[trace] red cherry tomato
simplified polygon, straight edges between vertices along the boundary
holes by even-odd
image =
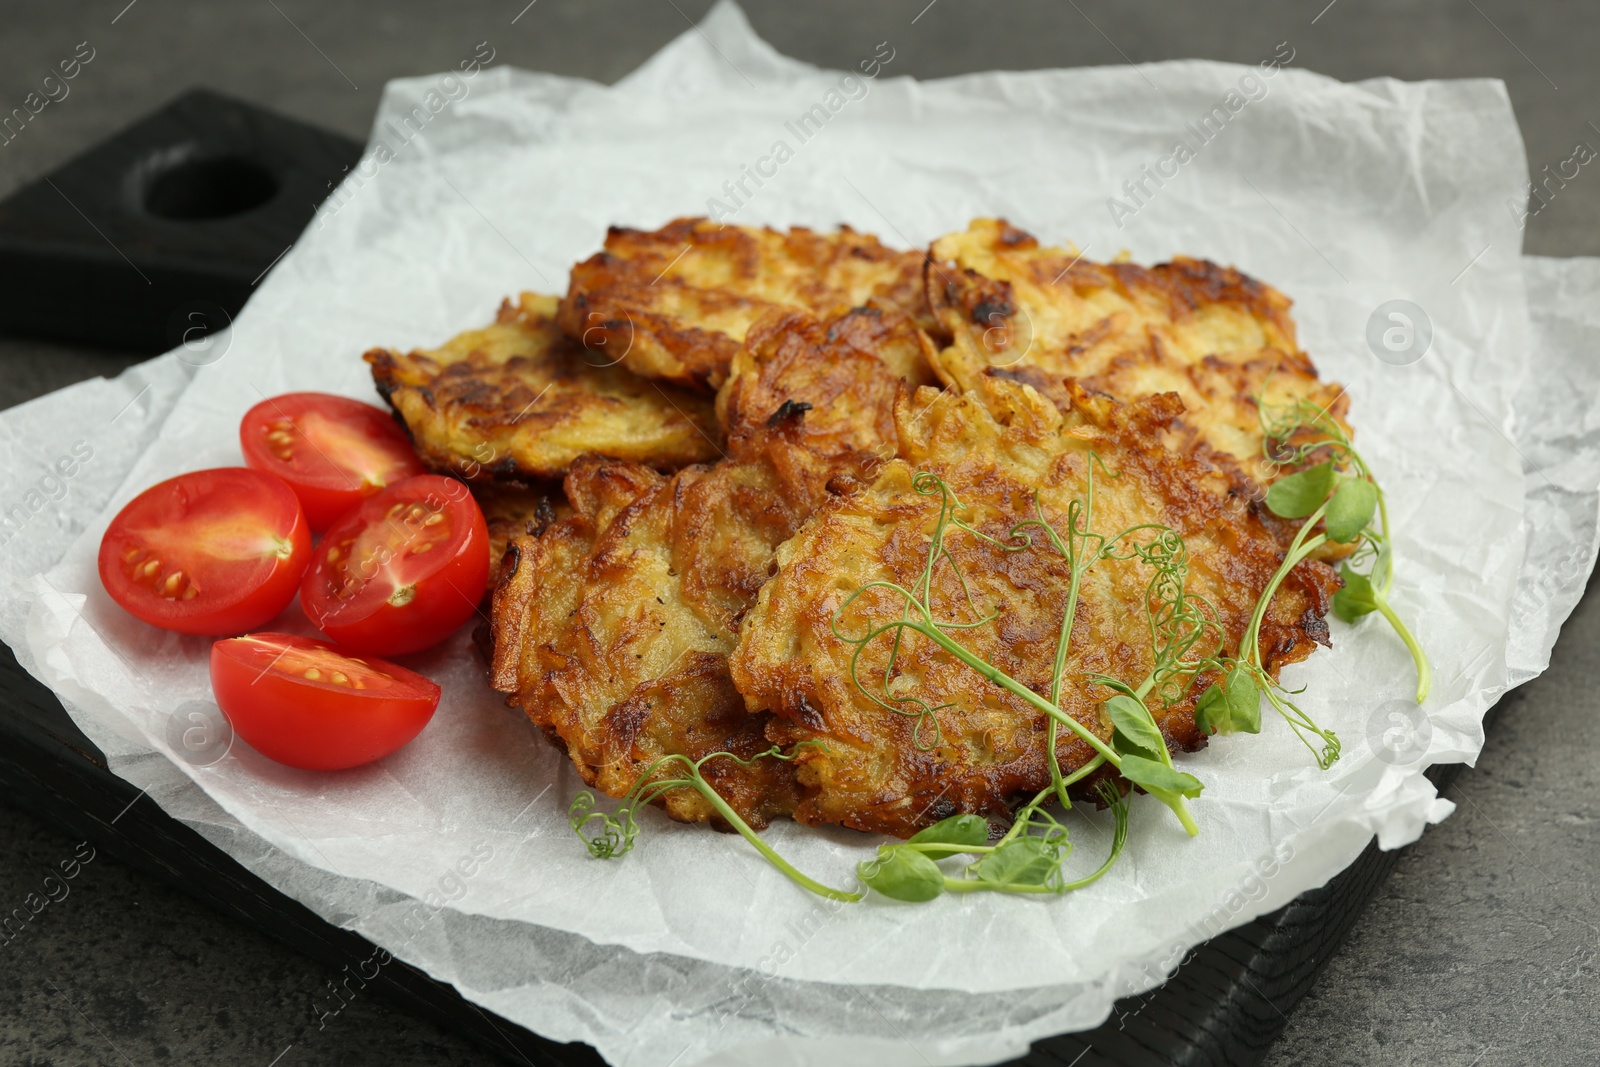
[[[416,737],[430,720],[440,699],[440,687],[421,675],[377,658],[358,658],[327,643],[285,634],[259,633],[215,642],[210,664],[214,697],[238,736],[276,762],[308,770],[337,770],[363,765],[393,753]]]
[[[311,553],[310,533],[298,499],[286,483],[270,475],[244,468],[220,468],[184,474],[146,489],[115,516],[101,542],[98,559],[99,576],[108,594],[126,611],[153,625],[185,633],[207,635],[236,634],[262,625],[280,613],[294,597]]]
[[[302,392],[281,395],[259,403],[246,414],[240,425],[241,446],[248,466],[284,479],[300,498],[313,532],[325,530],[368,496],[395,482],[424,473],[407,437],[387,412],[371,405],[332,394]]]
[[[451,635],[476,612],[488,579],[489,548],[485,517],[463,484],[438,475],[424,475],[401,482],[364,501],[326,534],[315,551],[301,588],[302,607],[315,625],[338,643],[355,650],[393,656],[428,648]]]

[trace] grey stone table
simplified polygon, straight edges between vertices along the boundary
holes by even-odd
[[[1600,669],[1600,596],[1589,597],[1566,626],[1548,674],[1509,696],[1477,768],[1461,775],[1448,793],[1459,811],[1409,850],[1292,1020],[1270,1064],[1594,1064],[1600,1059],[1600,744],[1595,727]],[[115,0],[71,6],[11,1],[0,12],[0,112],[8,112],[83,41],[95,51],[65,99],[51,104],[0,152],[0,196],[194,84],[210,86],[363,139],[385,79],[447,69],[487,39],[502,63],[615,81],[702,15],[708,0],[438,2],[397,0],[378,6],[263,0],[187,5],[170,0]],[[897,46],[896,72],[928,77],[985,69],[1109,64],[1192,57],[1251,62],[1288,39],[1301,66],[1342,78],[1492,76],[1508,83],[1534,172],[1568,159],[1579,141],[1600,148],[1600,9],[1590,0],[1535,4],[1504,0],[1298,0],[1294,3],[1039,2],[977,5],[957,0],[795,4],[750,0],[746,10],[759,33],[788,55],[842,68],[886,38]],[[360,998],[320,1032],[309,1004],[331,974],[278,944],[220,919],[168,887],[100,856],[82,867],[69,898],[47,909],[0,955],[0,1064],[477,1064],[498,1062],[457,1036],[404,1016],[374,998]],[[126,354],[0,339],[0,407],[129,364]],[[1600,255],[1600,170],[1585,168],[1527,226],[1527,251],[1547,255]],[[77,843],[0,806],[0,901],[22,901]]]

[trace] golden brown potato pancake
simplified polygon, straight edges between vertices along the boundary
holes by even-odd
[[[681,218],[653,231],[611,227],[603,251],[574,267],[557,319],[566,334],[644,376],[713,391],[721,385],[750,326],[772,310],[803,310],[826,316],[876,299],[934,330],[922,283],[923,251],[899,252],[883,246],[876,237],[843,227],[829,234],[796,227],[786,232],[716,223],[704,218]]]
[[[376,384],[412,437],[417,454],[429,468],[473,482],[561,478],[579,455],[591,453],[672,469],[720,455],[719,433],[711,403],[705,397],[636,376],[621,366],[599,365],[599,357],[566,338],[554,324],[557,298],[524,292],[516,303],[505,301],[493,326],[462,333],[436,349],[403,353],[377,348],[365,353]]]
[[[1168,393],[1123,405],[1067,385],[1065,413],[1029,387],[979,378],[973,391],[956,397],[926,389],[898,407],[901,457],[882,466],[870,487],[831,499],[776,554],[778,569],[747,616],[730,663],[733,680],[752,711],[772,714],[767,736],[777,743],[823,742],[798,752],[799,822],[837,824],[904,837],[958,811],[997,817],[1049,784],[1045,717],[920,635],[906,635],[889,686],[893,694],[924,696],[937,722],[936,743],[926,722],[918,744],[918,717],[875,704],[851,679],[852,646],[833,632],[834,613],[852,592],[879,580],[914,587],[926,561],[939,499],[913,491],[914,472],[931,471],[946,481],[973,527],[1001,542],[1040,505],[1055,529],[1064,530],[1070,503],[1085,498],[1093,452],[1109,471],[1096,469],[1092,530],[1109,536],[1143,523],[1165,524],[1183,537],[1189,559],[1187,591],[1207,598],[1231,652],[1281,558],[1279,541],[1253,504],[1240,508],[1229,476],[1173,448],[1168,430],[1183,409]],[[1066,561],[1044,547],[1012,551],[958,530],[945,543],[971,590],[970,605],[950,564],[935,569],[930,602],[939,618],[965,621],[996,611],[995,621],[951,636],[1034,691],[1046,694],[1070,581]],[[1103,673],[1138,687],[1155,663],[1145,607],[1153,568],[1138,559],[1107,559],[1093,566],[1082,584],[1061,703],[1064,710],[1104,739],[1111,733],[1099,707],[1113,692],[1087,679]],[[1338,581],[1326,564],[1309,560],[1296,568],[1273,601],[1261,637],[1265,665],[1272,671],[1306,656],[1328,634],[1323,618]],[[1155,715],[1171,748],[1191,750],[1205,743],[1193,717],[1203,680]],[[900,617],[905,601],[876,588],[862,595],[839,623],[848,636]],[[892,639],[882,635],[861,653],[860,676],[867,686],[882,685]],[[1092,750],[1064,729],[1057,750],[1064,771],[1080,767]]]
[[[765,715],[749,713],[729,677],[726,658],[737,640],[741,620],[770,572],[775,551],[821,503],[862,483],[887,452],[903,375],[929,380],[922,356],[927,342],[911,320],[891,310],[863,307],[823,321],[801,312],[776,312],[752,328],[721,399],[728,422],[728,456],[714,464],[691,466],[668,478],[640,465],[586,458],[575,465],[565,484],[575,514],[537,536],[513,537],[493,604],[495,686],[566,750],[583,779],[614,797],[623,794],[654,759],[671,752],[697,757],[726,750],[747,758],[768,748]],[[745,768],[728,759],[708,762],[703,773],[730,805],[755,827],[791,810],[797,798],[791,764],[767,758]],[[708,821],[713,812],[699,795],[680,789],[664,798],[669,815],[685,821]]]
[[[576,465],[566,481],[576,514],[536,536],[513,537],[493,599],[493,682],[567,753],[585,782],[620,797],[654,758],[674,752],[697,758],[720,750],[748,758],[767,748],[761,719],[749,715],[727,679],[723,636],[684,600],[672,577],[670,525],[676,514],[663,495],[669,480],[641,465],[586,458]],[[758,828],[793,805],[792,770],[767,760],[745,768],[728,759],[708,762],[703,773],[727,802]],[[697,794],[677,790],[664,799],[669,814],[686,821],[707,821],[713,812]],[[676,483],[705,469],[693,466],[670,481]]]
[[[1171,391],[1182,400],[1185,411],[1169,425],[1189,449],[1235,474],[1265,484],[1278,470],[1264,462],[1259,400],[1278,407],[1302,399],[1342,420],[1348,403],[1341,386],[1320,381],[1308,356],[1298,348],[1288,297],[1232,268],[1183,257],[1154,267],[1086,261],[1071,249],[1044,247],[1032,236],[998,219],[977,219],[965,231],[941,237],[931,248],[927,279],[930,304],[954,341],[936,360],[941,378],[958,389],[973,390],[986,376],[1027,383],[1066,410],[1072,405],[1065,379],[1074,377],[1083,388],[1127,401]]]

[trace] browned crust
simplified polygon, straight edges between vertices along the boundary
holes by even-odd
[[[494,324],[458,335],[438,348],[403,353],[379,348],[365,353],[377,387],[411,437],[418,456],[430,469],[476,483],[560,479],[578,456],[591,453],[671,469],[718,456],[720,434],[711,405],[704,397],[637,377],[622,367],[609,365],[566,338],[554,325],[556,298],[525,292],[515,303],[506,300]]]
[[[1298,348],[1290,301],[1283,293],[1231,267],[1182,256],[1154,267],[1089,261],[1070,248],[1050,248],[1001,219],[978,219],[966,230],[935,241],[926,274],[930,307],[955,339],[935,360],[942,380],[958,389],[973,389],[984,376],[1027,383],[1066,411],[1072,402],[1065,379],[1075,378],[1084,389],[1130,401],[1164,392],[1177,392],[1186,410],[1169,427],[1184,450],[1227,473],[1243,486],[1268,484],[1280,471],[1264,460],[1259,400],[1278,405],[1303,398],[1342,422],[1349,403],[1340,385],[1320,381],[1309,356]]]
[[[612,227],[605,238],[605,250],[574,267],[556,319],[564,333],[587,346],[617,354],[634,373],[708,391],[719,388],[750,326],[774,310],[828,314],[878,299],[912,317],[925,328],[938,329],[927,309],[921,278],[924,252],[899,252],[882,245],[877,238],[845,227],[827,234],[797,226],[787,231],[719,224],[704,218],[680,218],[654,231]]]

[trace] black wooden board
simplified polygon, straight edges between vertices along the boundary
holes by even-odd
[[[1041,1040],[1016,1064],[1043,1067],[1209,1067],[1257,1064],[1287,1023],[1288,1016],[1393,867],[1399,854],[1369,847],[1354,865],[1323,887],[1304,894],[1284,908],[1215,937],[1195,950],[1159,990],[1118,1002],[1109,1020],[1095,1030]],[[51,692],[21,669],[9,649],[0,645],[0,799],[185,892],[202,903],[334,969],[370,956],[374,948],[358,935],[328,924],[302,905],[281,894],[110,772],[98,750],[77,728]],[[593,1065],[603,1062],[588,1045],[553,1043],[465,1001],[453,988],[395,960],[370,985],[406,1010],[461,1032],[515,1065]],[[1449,766],[1431,775],[1442,788],[1459,768]]]
[[[363,146],[342,136],[204,89],[194,89],[7,197],[0,210],[0,332],[161,352],[227,326],[266,271],[286,252],[346,170],[359,159]]]

